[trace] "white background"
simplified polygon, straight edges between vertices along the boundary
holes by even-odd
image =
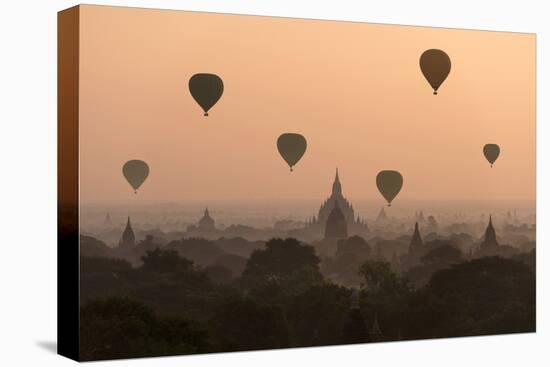
[[[75,363],[54,353],[56,337],[56,11],[78,4],[72,1],[52,0],[31,1],[3,1],[0,10],[0,168],[0,366],[45,366],[68,365]],[[295,366],[301,364],[325,366],[355,365],[460,366],[468,365],[529,366],[548,366],[550,362],[549,315],[550,310],[548,256],[550,178],[547,171],[550,148],[549,129],[546,124],[549,103],[550,31],[547,1],[486,1],[422,1],[418,0],[386,1],[295,1],[280,0],[260,1],[212,0],[190,1],[100,1],[96,4],[121,5],[206,11],[418,25],[529,32],[537,33],[538,63],[537,129],[538,179],[537,293],[538,297],[537,333],[512,336],[482,337],[413,342],[399,342],[358,346],[329,347],[267,352],[256,352],[102,362],[93,365],[180,366],[184,364],[198,366]]]

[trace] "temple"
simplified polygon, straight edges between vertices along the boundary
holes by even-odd
[[[414,231],[407,252],[400,257],[398,269],[402,271],[407,270],[411,268],[420,264],[422,256],[424,255],[426,250],[422,239],[420,233],[419,227],[419,223],[415,222]]]
[[[326,233],[327,222],[335,207],[338,207],[338,210],[342,215],[346,224],[346,231],[347,235],[364,234],[368,231],[368,227],[363,219],[355,215],[353,205],[343,196],[342,185],[340,181],[338,169],[336,169],[335,178],[332,187],[332,192],[329,198],[324,201],[320,208],[317,216],[313,216],[306,224],[306,228],[317,230],[319,234]],[[335,212],[334,216],[339,216],[339,214]]]
[[[409,254],[419,253],[422,252],[423,248],[423,243],[419,230],[418,222],[416,222],[415,225],[414,232],[411,241],[409,245],[409,249],[408,250]]]
[[[386,208],[382,207],[376,219],[376,223],[379,224],[386,224],[389,219],[385,211],[385,209]]]
[[[199,220],[198,225],[198,229],[201,231],[207,232],[209,231],[213,231],[217,228],[215,228],[215,223],[214,219],[210,216],[208,209],[206,207],[203,217]]]
[[[336,202],[333,207],[326,221],[325,228],[325,232],[324,239],[344,239],[348,237],[347,223],[344,215],[340,208],[338,203]]]
[[[496,248],[500,245],[499,244],[496,237],[496,233],[492,222],[492,218],[490,215],[489,222],[489,223],[486,229],[484,239],[480,246],[480,251],[489,250]]]
[[[489,256],[503,256],[506,254],[503,252],[510,252],[506,250],[508,250],[509,246],[501,246],[498,242],[496,237],[496,233],[492,221],[492,217],[490,216],[488,225],[485,231],[485,234],[483,240],[476,251],[472,255],[477,258]]]
[[[125,229],[119,242],[119,248],[127,248],[125,249],[133,248],[135,245],[135,235],[130,222],[130,217],[128,216],[127,224],[126,225]]]

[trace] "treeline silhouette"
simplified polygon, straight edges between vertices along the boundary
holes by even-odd
[[[411,282],[408,273],[397,274],[390,263],[378,257],[362,238],[349,238],[343,243],[329,267],[348,268],[348,272],[363,284],[360,290],[336,284],[325,275],[324,266],[314,248],[293,238],[268,240],[264,246],[252,249],[241,240],[236,242],[248,257],[210,250],[213,259],[197,258],[193,251],[200,244],[207,248],[213,241],[184,239],[159,247],[151,237],[136,246],[141,253],[140,262],[132,264],[120,253],[89,237],[84,240],[81,261],[81,351],[84,360],[104,359],[329,345],[351,343],[529,332],[535,331],[535,294],[534,251],[509,258],[489,257],[464,261],[459,249],[437,246],[423,257],[422,282]],[[185,253],[199,261],[187,258],[181,254]]]

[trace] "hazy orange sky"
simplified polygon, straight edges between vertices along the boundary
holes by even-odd
[[[376,173],[386,168],[401,171],[405,184],[398,199],[535,199],[535,35],[356,23],[92,6],[81,7],[80,112],[81,200],[86,203],[116,200],[139,200],[145,202],[230,199],[257,200],[282,199],[323,199],[329,193],[336,165],[340,171],[345,195],[351,199],[381,198],[375,186]],[[188,91],[189,77],[199,72],[217,73],[224,81],[225,93],[206,119]],[[436,97],[419,69],[419,58],[424,49],[441,48],[452,58],[452,71]],[[292,173],[275,148],[278,135],[289,131],[303,134],[309,142],[307,151]],[[122,174],[122,164],[131,159],[145,160],[152,170],[136,196]],[[499,143],[502,153],[492,170],[481,152],[485,143]]]

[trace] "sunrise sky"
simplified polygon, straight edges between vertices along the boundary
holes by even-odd
[[[356,23],[91,6],[81,7],[80,60],[80,170],[81,200],[85,203],[128,200],[148,202],[200,200],[274,200],[325,199],[338,165],[346,197],[357,199],[381,199],[374,180],[380,169],[400,170],[405,184],[397,199],[453,199],[535,199],[535,35]],[[206,118],[189,93],[188,80],[194,73],[215,73],[224,80],[224,95]],[[442,48],[452,60],[452,70],[436,97],[419,69],[419,56],[428,48]],[[302,133],[308,141],[307,151],[292,173],[277,151],[276,140],[284,132]],[[122,165],[133,158],[147,161],[152,172],[136,196],[122,174]],[[492,169],[481,153],[485,143],[499,143],[502,153]]]

